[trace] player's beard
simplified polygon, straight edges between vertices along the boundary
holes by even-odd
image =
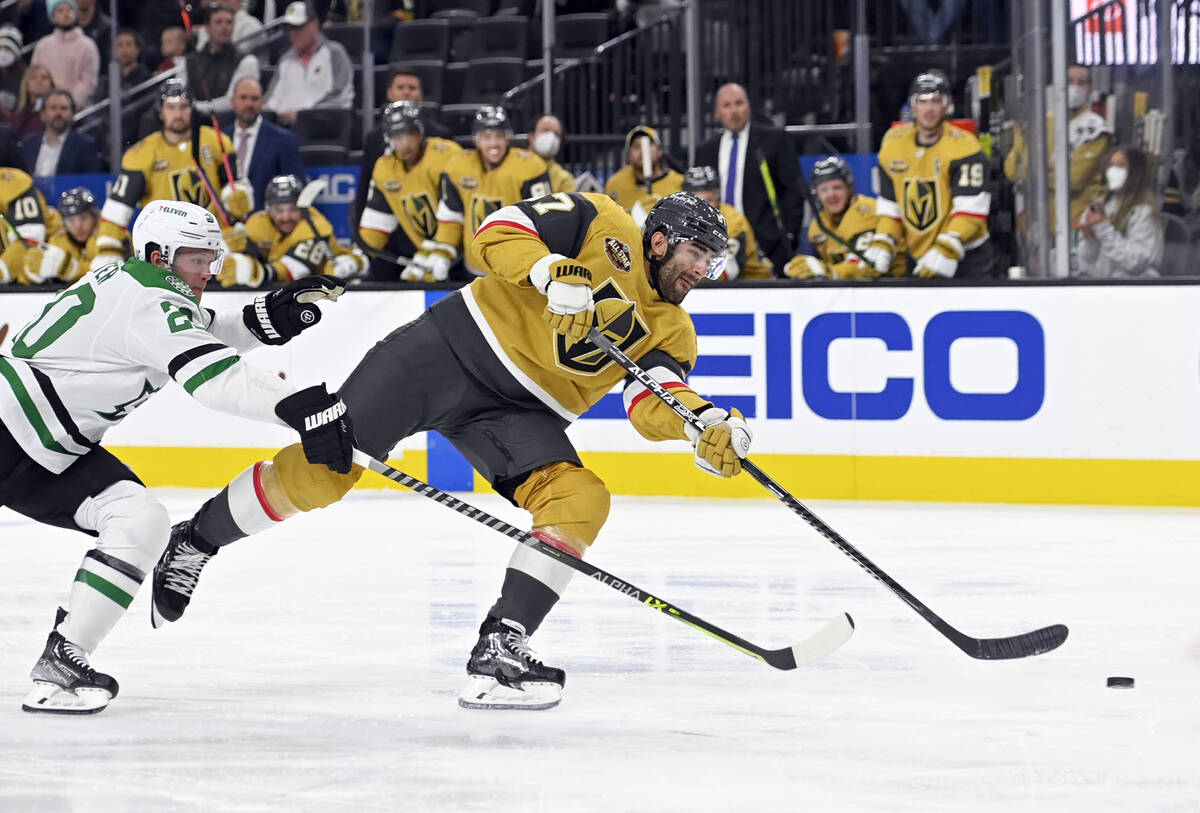
[[[695,283],[688,284],[692,273],[685,262],[673,252],[671,257],[664,262],[659,270],[659,288],[663,299],[673,304],[680,305]]]

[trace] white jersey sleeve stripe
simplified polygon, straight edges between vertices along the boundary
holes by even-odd
[[[882,217],[886,217],[897,220],[901,219],[901,211],[896,202],[882,197],[876,198],[876,215]]]
[[[390,234],[398,227],[399,222],[395,214],[381,212],[367,206],[362,212],[359,224],[360,228]]]
[[[990,208],[990,201],[991,197],[989,192],[984,191],[970,196],[953,196],[952,201],[952,215],[958,213],[983,217],[989,216]]]
[[[685,386],[678,373],[664,366],[656,366],[647,371],[648,375],[668,389],[675,387]],[[649,389],[634,379],[623,391],[623,401],[627,417],[631,411],[634,405],[649,393]]]
[[[131,220],[134,212],[133,208],[116,200],[110,196],[105,202],[101,211],[101,218],[115,224],[123,227],[127,227]]]
[[[481,233],[492,226],[502,224],[516,227],[528,232],[535,236],[540,235],[533,221],[522,209],[515,205],[510,205],[497,210],[487,217],[476,232],[476,238]]]
[[[439,222],[460,223],[464,223],[464,213],[450,209],[445,200],[441,200],[436,211],[436,217]]]

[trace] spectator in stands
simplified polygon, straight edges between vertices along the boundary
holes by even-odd
[[[683,175],[664,166],[664,154],[658,132],[649,126],[639,125],[627,133],[625,141],[627,164],[609,177],[604,192],[633,215],[640,225],[649,211],[659,199],[682,190]]]
[[[121,88],[124,90],[137,85],[149,78],[152,74],[142,60],[142,43],[140,34],[136,30],[129,28],[121,28],[118,33],[116,43],[117,59],[121,72]]]
[[[11,24],[0,25],[0,116],[6,117],[16,109],[19,90],[26,66],[21,56],[21,50],[23,46],[23,37],[19,29]]]
[[[777,128],[751,121],[751,106],[745,90],[741,85],[730,83],[718,89],[715,100],[715,113],[723,128],[721,133],[696,148],[697,164],[717,167],[721,179],[722,199],[747,216],[761,248],[779,274],[793,254],[796,238],[802,228],[807,190],[799,173],[797,156],[786,134]]]
[[[31,63],[43,65],[49,69],[57,86],[69,91],[79,107],[89,103],[96,88],[100,65],[99,52],[96,45],[78,26],[78,8],[75,0],[47,0],[47,6],[55,31],[39,40],[34,48]]]
[[[245,10],[242,0],[220,0],[220,5],[231,7],[233,14],[232,41],[235,46],[246,52],[259,38],[251,39],[252,35],[258,33],[263,27],[263,23],[256,17]],[[197,50],[203,50],[207,44],[210,33],[206,26],[197,31],[196,46]]]
[[[360,167],[360,182],[357,186],[354,204],[349,213],[352,233],[357,231],[358,216],[364,211],[370,179],[377,161],[389,148],[389,140],[382,126],[377,126],[364,136],[362,147],[363,158]],[[402,65],[389,69],[385,94],[388,104],[400,101],[410,101],[419,108],[423,100],[423,90],[420,76]],[[420,116],[425,137],[452,138],[450,130],[429,116]],[[389,246],[390,253],[402,253]]]
[[[1108,194],[1093,200],[1083,214],[1080,229],[1082,238],[1075,248],[1076,270],[1080,276],[1099,277],[1156,277],[1163,255],[1164,239],[1147,156],[1142,150],[1131,147],[1119,147],[1111,151],[1106,162],[1105,177]]]
[[[96,44],[99,54],[99,62],[102,73],[107,71],[110,54],[111,28],[111,19],[97,8],[97,0],[75,0],[78,11],[78,24],[81,30]]]
[[[281,56],[274,78],[266,94],[264,108],[275,113],[279,122],[290,127],[299,110],[320,106],[350,110],[354,96],[352,63],[344,47],[339,43],[326,39],[321,35],[318,18],[311,4],[304,0],[289,3],[283,16],[292,47]]]
[[[232,109],[233,86],[242,78],[259,78],[259,63],[257,57],[232,45],[234,13],[231,6],[221,3],[209,6],[207,21],[208,41],[204,47],[188,55],[185,61],[189,85],[195,99],[193,106],[201,115],[229,113]]]
[[[234,125],[225,131],[232,139],[237,161],[237,171],[239,178],[248,182],[252,188],[253,210],[262,208],[264,193],[272,178],[281,175],[294,175],[303,183],[307,177],[295,136],[288,130],[266,121],[262,117],[262,89],[258,79],[246,77],[237,81],[233,88],[233,111],[236,117]]]
[[[9,123],[15,135],[19,139],[42,128],[40,113],[45,94],[56,87],[52,74],[44,65],[32,64],[26,70],[18,94],[18,107],[9,118]]]
[[[35,177],[49,177],[60,174],[101,173],[105,169],[99,157],[96,143],[89,135],[74,132],[71,126],[76,110],[72,96],[65,90],[55,89],[45,95],[40,116],[44,126],[42,133],[32,133],[21,140],[20,146],[25,165],[31,167]]]
[[[172,26],[162,30],[160,37],[160,54],[162,58],[153,73],[160,73],[185,64],[188,47],[188,43],[185,30],[180,26]]]
[[[530,149],[547,163],[552,191],[568,193],[576,191],[577,186],[575,178],[555,160],[563,142],[564,130],[561,120],[552,114],[545,114],[538,119],[533,130],[530,134]]]

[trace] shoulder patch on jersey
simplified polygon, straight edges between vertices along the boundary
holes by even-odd
[[[150,288],[157,288],[170,291],[181,295],[194,303],[196,299],[188,285],[180,278],[164,269],[137,259],[132,259],[125,262],[122,269],[141,285]]]
[[[875,210],[874,206],[864,202],[865,203],[859,203],[856,207],[857,212],[863,215],[868,215],[873,214]]]
[[[170,163],[165,159],[158,159],[153,162],[151,169],[152,172],[160,172],[167,171],[170,167]]]
[[[458,181],[458,185],[465,189],[474,189],[478,187],[478,181],[472,176],[464,176]]]
[[[394,179],[389,179],[384,184],[384,191],[394,193],[400,191],[402,186],[400,182]]]
[[[605,236],[604,241],[604,248],[606,256],[611,264],[619,271],[623,273],[629,273],[632,269],[632,254],[629,245],[612,236]]]
[[[908,163],[901,159],[894,159],[888,163],[888,171],[893,172],[900,173],[908,170]]]
[[[210,163],[214,161],[212,148],[208,145],[201,145],[200,152],[202,162]]]
[[[810,242],[815,246],[819,246],[827,242],[827,238],[825,234],[820,231],[810,236]]]
[[[166,277],[166,282],[177,291],[185,296],[192,297],[192,292],[189,286],[180,278],[172,274],[168,274]]]

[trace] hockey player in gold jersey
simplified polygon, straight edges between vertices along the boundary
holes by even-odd
[[[819,203],[817,214],[809,228],[808,239],[819,255],[796,255],[785,266],[785,276],[795,279],[823,278],[840,279],[866,279],[881,276],[872,264],[863,262],[862,257],[873,240],[877,216],[876,198],[856,193],[854,176],[848,164],[838,156],[830,156],[815,163],[809,184]],[[892,276],[904,276],[906,272],[905,251],[898,250],[888,273]]]
[[[128,257],[129,225],[135,210],[152,200],[176,200],[194,203],[208,209],[220,218],[242,219],[249,215],[252,197],[244,182],[227,178],[222,156],[234,161],[232,140],[207,125],[193,128],[191,96],[185,80],[170,79],[161,84],[159,104],[163,128],[138,142],[123,154],[120,171],[101,210],[100,234],[97,245],[99,253],[92,261],[93,269]],[[220,201],[214,201],[210,191],[219,190]],[[237,168],[231,164],[235,177]]]
[[[29,174],[16,168],[0,168],[0,237],[0,285],[8,283],[30,285],[77,278],[69,256],[60,249],[52,246],[48,239],[52,233],[48,227],[49,223],[61,222],[56,213],[49,207]]]
[[[986,159],[976,136],[945,122],[953,110],[947,79],[933,71],[917,75],[910,87],[909,99],[915,121],[892,128],[884,136],[878,156],[880,185],[875,235],[863,258],[880,273],[888,273],[894,258],[902,253],[901,238],[906,242],[906,252],[913,262],[911,272],[914,276],[971,278],[994,276],[993,250],[989,239],[987,219],[990,207]]]
[[[253,214],[246,223],[244,230],[226,231],[225,238],[232,252],[224,261],[217,279],[222,286],[243,285],[256,288],[268,283],[293,281],[307,276],[326,274],[345,280],[365,272],[367,261],[363,254],[343,248],[334,236],[332,226],[321,213],[301,200],[301,182],[293,175],[281,175],[273,178],[264,193],[265,210]]]
[[[656,129],[640,124],[626,135],[625,143],[627,164],[609,177],[604,191],[627,211],[634,213],[639,203],[643,214],[649,211],[658,200],[683,188],[683,175],[664,166],[664,155],[659,135]],[[647,168],[650,181],[647,189]]]
[[[724,217],[708,203],[682,191],[663,199],[648,215],[643,230],[607,195],[557,193],[503,207],[485,220],[470,246],[468,262],[487,272],[373,346],[339,391],[352,417],[357,447],[382,459],[400,440],[426,428],[439,430],[503,496],[531,513],[532,533],[550,545],[583,556],[607,519],[610,499],[604,483],[583,464],[564,430],[615,386],[624,382],[624,406],[631,424],[649,441],[691,440],[699,468],[723,478],[738,474],[752,438],[742,415],[710,403],[685,383],[697,359],[697,338],[691,319],[679,305],[700,280],[721,275],[728,239]],[[292,446],[248,470],[173,532],[171,545],[156,569],[154,601],[178,618],[191,598],[200,572],[195,561],[170,556],[179,545],[203,552],[205,562],[224,545],[277,524],[290,515],[337,502],[361,475],[361,467],[344,476],[306,462],[299,446]],[[565,674],[535,658],[527,641],[562,595],[574,570],[518,544],[508,564],[499,597],[485,619],[467,665],[468,681],[459,702],[469,708],[547,708],[559,702]],[[704,421],[704,431],[694,430],[585,337],[595,325]]]
[[[440,181],[449,161],[464,151],[454,141],[436,137],[425,137],[425,127],[419,108],[409,100],[389,103],[382,114],[382,129],[389,147],[375,163],[366,200],[359,224],[359,237],[368,247],[377,251],[387,248],[407,257],[415,257],[423,246],[428,253],[437,232],[437,211],[440,198]],[[414,263],[400,271],[400,279],[407,281],[436,281],[436,277],[425,269],[425,263]]]
[[[31,272],[40,267],[58,267],[53,279],[72,284],[89,270],[90,262],[97,254],[96,245],[98,236],[99,210],[95,197],[87,187],[76,187],[62,193],[55,219],[61,226],[55,231],[48,226],[49,236],[44,246],[30,246],[26,253],[26,267]],[[47,218],[48,224],[55,210],[47,206]]]
[[[551,191],[545,162],[528,150],[511,148],[512,131],[506,110],[496,105],[482,105],[476,112],[473,126],[475,147],[450,159],[442,173],[437,213],[438,227],[435,237],[422,243],[421,250],[414,258],[416,265],[424,271],[427,279],[442,281],[448,278],[450,265],[470,248],[475,233],[490,214],[505,206],[527,198],[543,196]],[[483,269],[473,267],[466,258],[467,269],[474,274],[482,273]]]
[[[729,246],[726,253],[726,268],[719,279],[726,282],[735,279],[752,280],[769,279],[773,277],[771,262],[761,255],[751,226],[743,214],[719,199],[719,177],[715,168],[706,166],[690,167],[684,175],[683,189],[696,195],[717,208],[726,220],[729,239]]]

